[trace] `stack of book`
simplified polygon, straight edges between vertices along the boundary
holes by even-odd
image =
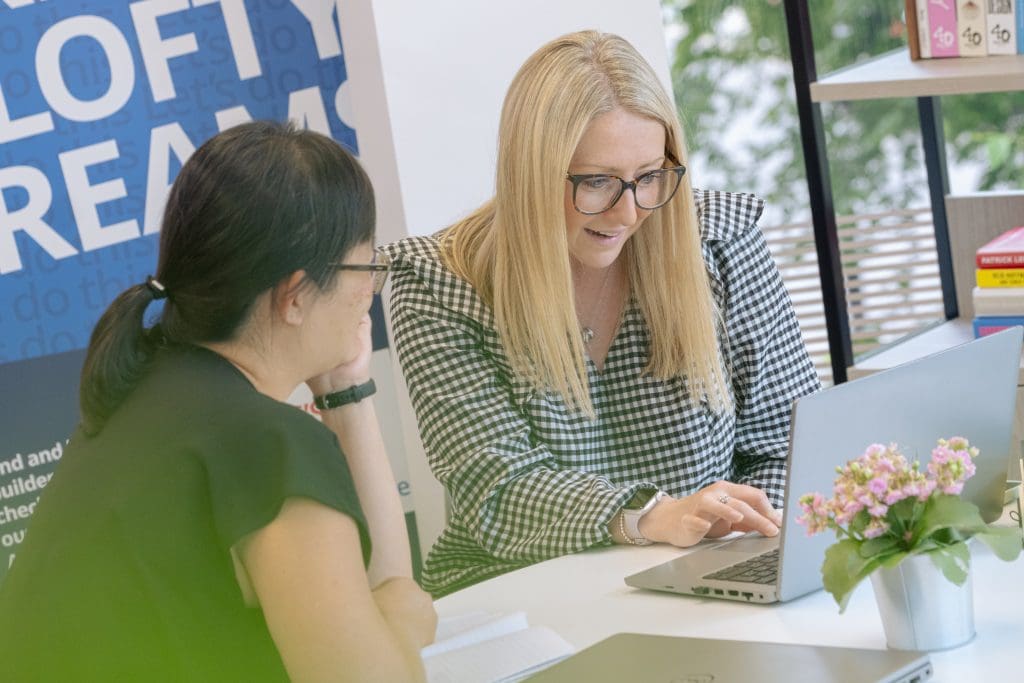
[[[909,52],[912,59],[923,59],[957,57],[980,57],[1004,54],[1024,54],[1024,0],[905,0],[905,14]]]
[[[973,324],[975,337],[982,337],[1016,325],[1024,326],[1024,225],[1006,232],[976,250],[976,286],[972,293],[975,318]]]

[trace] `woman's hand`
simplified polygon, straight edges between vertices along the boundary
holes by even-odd
[[[372,355],[371,319],[368,312],[361,320],[357,331],[359,346],[359,353],[355,358],[348,362],[338,366],[331,371],[307,380],[307,384],[315,396],[342,390],[367,382],[370,378],[370,363]]]
[[[776,536],[782,521],[780,511],[774,509],[763,491],[755,487],[723,481],[719,481],[689,496],[678,499],[664,498],[639,521],[639,531],[651,541],[668,543],[680,547],[688,547],[705,538],[717,538],[734,531],[748,532],[756,531],[766,536]]]

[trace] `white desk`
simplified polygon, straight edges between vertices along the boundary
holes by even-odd
[[[619,631],[727,639],[738,639],[884,649],[885,639],[869,580],[857,588],[845,613],[841,615],[831,596],[822,590],[786,604],[758,605],[646,591],[625,586],[623,577],[689,551],[659,545],[639,548],[622,546],[598,549],[550,560],[481,583],[435,601],[441,618],[475,611],[500,612],[525,611],[531,624],[550,626],[580,650]],[[948,651],[931,653],[936,682],[960,683],[966,681],[1024,680],[1024,558],[1010,564],[994,557],[983,544],[974,543],[972,565],[976,638],[966,645]]]

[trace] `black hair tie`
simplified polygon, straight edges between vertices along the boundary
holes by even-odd
[[[154,300],[166,299],[168,295],[166,287],[152,276],[147,276],[145,284],[151,293]]]

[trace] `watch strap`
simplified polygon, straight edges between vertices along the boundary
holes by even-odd
[[[336,408],[352,403],[356,403],[376,393],[376,386],[374,380],[371,379],[366,382],[361,384],[355,385],[339,391],[317,396],[314,399],[314,404],[318,410],[326,410]]]
[[[632,545],[649,545],[653,543],[639,531],[639,520],[656,505],[667,494],[656,489],[648,500],[638,510],[625,507],[621,511],[619,519],[619,529],[626,542]]]

